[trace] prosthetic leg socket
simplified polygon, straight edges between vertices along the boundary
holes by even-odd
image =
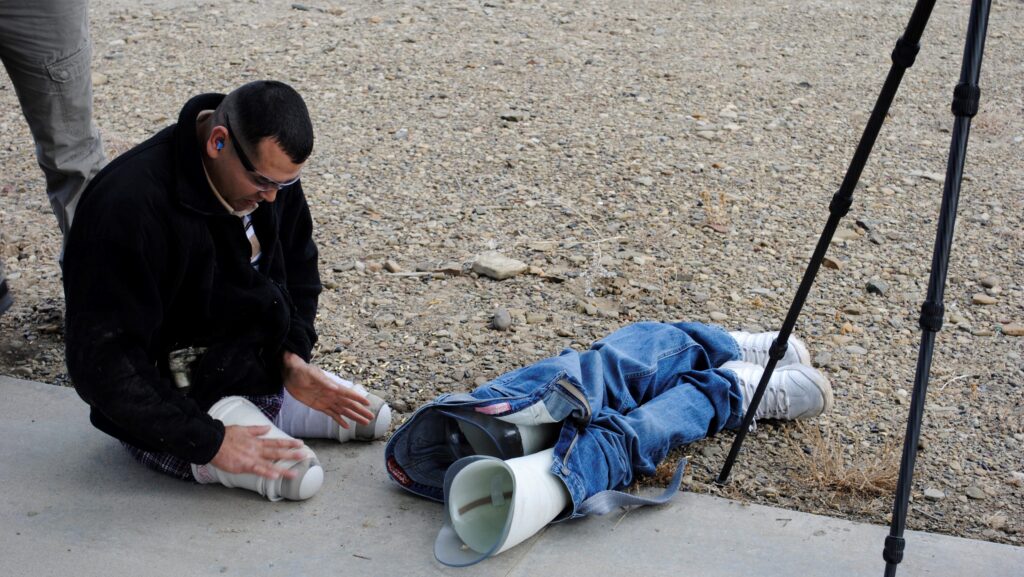
[[[550,471],[554,456],[554,448],[506,461],[483,456],[467,457],[452,465],[445,479],[446,522],[435,542],[435,556],[442,563],[453,566],[471,565],[487,557],[498,554],[526,540],[555,519],[570,504],[570,495],[562,481]]]
[[[225,472],[212,465],[192,465],[193,473],[199,483],[219,483],[227,487],[244,488],[258,493],[271,501],[278,501],[282,499],[297,500],[305,500],[317,493],[322,486],[324,475],[323,469],[312,450],[307,447],[301,449],[307,456],[299,461],[287,460],[276,461],[276,465],[289,469],[298,475],[293,479],[269,479],[251,473],[239,474]],[[289,439],[293,438],[279,429],[251,402],[241,397],[234,396],[222,399],[212,406],[208,412],[213,417],[222,421],[225,425],[256,426],[270,425],[271,430],[261,438]]]

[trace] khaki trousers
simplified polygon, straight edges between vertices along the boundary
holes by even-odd
[[[47,195],[62,232],[66,236],[72,222],[79,197],[88,182],[105,163],[101,140],[92,118],[91,46],[88,25],[88,0],[0,0],[0,57],[13,85],[34,140],[37,160],[45,176]]]

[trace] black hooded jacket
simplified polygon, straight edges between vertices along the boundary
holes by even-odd
[[[224,95],[206,94],[192,98],[181,111],[177,122],[114,160],[93,179],[81,198],[65,252],[66,350],[68,370],[78,394],[91,406],[91,421],[98,429],[144,450],[166,452],[193,463],[208,463],[220,449],[224,426],[205,411],[223,396],[276,394],[282,390],[281,359],[286,349],[308,360],[316,337],[314,323],[320,286],[310,212],[299,182],[280,190],[274,203],[262,202],[251,218],[263,252],[256,271],[249,263],[251,248],[240,218],[229,214],[216,198],[204,174],[195,123],[199,112],[217,107]],[[190,346],[207,347],[207,352],[194,364],[187,396],[174,386],[168,367],[168,352]]]

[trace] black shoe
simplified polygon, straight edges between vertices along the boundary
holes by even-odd
[[[0,317],[14,303],[10,295],[6,281],[7,280],[0,277]]]

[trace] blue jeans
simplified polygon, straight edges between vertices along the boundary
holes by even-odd
[[[533,415],[536,422],[563,422],[550,471],[563,480],[573,499],[572,516],[578,516],[576,509],[587,498],[605,490],[629,486],[637,473],[649,475],[672,448],[702,439],[725,428],[738,428],[742,418],[742,394],[734,372],[717,368],[727,361],[742,358],[735,340],[720,328],[698,323],[668,323],[646,322],[627,326],[594,343],[590,349],[581,353],[573,350],[505,374],[466,395],[445,395],[420,410],[394,434],[386,449],[388,469],[393,478],[409,490],[438,500],[436,467],[442,469],[451,464],[443,448],[444,438],[431,429],[444,429],[444,424],[432,410],[441,407],[469,407],[480,413],[496,416]]]

